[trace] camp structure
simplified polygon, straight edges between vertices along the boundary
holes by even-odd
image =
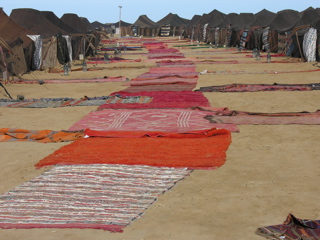
[[[33,35],[33,32],[17,24],[0,8],[0,65],[1,77],[6,74],[8,78],[9,75],[20,75],[26,73],[31,68],[31,64],[33,56],[34,46],[33,41],[26,35]]]
[[[247,41],[249,40],[250,36],[250,30],[249,26],[250,24],[254,19],[254,14],[252,13],[240,13],[237,18],[235,18],[233,22],[231,24],[231,32],[230,47],[234,47],[238,46],[240,49],[244,49]]]
[[[121,36],[133,36],[132,24],[121,20],[121,22],[119,21],[111,25],[115,26],[116,30],[116,33],[119,33],[121,30]]]
[[[159,26],[159,29],[157,34],[155,35],[164,37],[169,36],[181,36],[184,34],[185,30],[186,27],[190,20],[183,18],[182,18],[176,14],[174,14],[170,13],[156,23],[157,26]]]
[[[186,29],[184,33],[184,37],[189,38],[192,42],[195,38],[196,40],[196,32],[197,24],[199,21],[201,17],[201,15],[194,15],[187,25],[186,24]],[[200,36],[200,31],[199,34]]]
[[[276,15],[276,14],[266,9],[264,9],[259,12],[255,14],[254,15],[254,20],[249,24],[250,32],[249,34],[250,36],[245,45],[245,48],[251,50],[255,49],[269,51],[269,49],[268,44],[264,44],[263,41],[263,33],[267,34],[266,33],[268,30],[267,26],[268,27],[271,22],[272,22]]]
[[[41,14],[48,20],[52,23],[57,26],[64,31],[70,34],[72,34],[79,33],[79,32],[68,25],[55,15],[53,12],[49,11],[41,11]]]
[[[219,28],[218,33],[219,31],[219,35],[218,40],[219,38],[218,46],[223,46],[230,47],[231,41],[232,28],[232,24],[239,15],[236,13],[228,13],[225,18],[219,26],[218,26]]]
[[[108,25],[106,24],[104,24],[98,21],[95,21],[91,23],[91,28],[92,26],[93,30],[103,31],[107,32],[108,29]]]
[[[148,17],[147,15],[141,15],[133,24],[132,28],[133,30],[133,36],[155,36],[157,27],[156,23],[149,18]]]
[[[227,15],[215,9],[206,15],[201,18],[200,19],[198,23],[201,27],[200,28],[202,32],[202,37],[201,41],[213,44],[218,44],[219,40],[219,29],[220,29],[219,25],[223,22]]]
[[[73,29],[74,29],[79,33],[88,33],[90,32],[90,28],[85,24],[77,14],[71,13],[64,13],[60,19],[66,24]]]

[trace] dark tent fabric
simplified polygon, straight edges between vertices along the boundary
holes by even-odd
[[[272,22],[276,15],[276,13],[274,13],[265,9],[262,10],[254,15],[254,20],[248,25],[251,27],[265,27],[269,25]]]
[[[187,25],[188,24],[190,20],[189,20],[182,18],[176,14],[169,13],[168,15],[167,15],[163,18],[157,22],[155,23],[159,26],[170,24],[170,26],[179,27],[183,25]]]
[[[69,26],[65,23],[52,12],[50,11],[41,11],[41,14],[51,22],[57,26],[61,29],[68,33],[72,34],[75,33],[79,33],[79,32]]]
[[[155,22],[150,19],[149,19],[147,15],[142,15],[132,24],[141,28],[156,28],[157,26]]]
[[[192,19],[191,19],[187,25],[187,28],[191,27],[195,27],[197,23],[198,23],[201,18],[201,15],[194,15]]]
[[[316,21],[320,18],[320,13],[315,9],[311,7],[301,12],[300,13],[300,19],[297,21],[296,26],[296,27],[306,25],[311,24]]]
[[[194,39],[194,36],[195,32],[192,37],[192,33],[194,32],[201,17],[201,15],[194,15],[193,17],[186,26],[186,30],[185,35],[186,37],[191,38],[193,37]]]
[[[88,30],[89,31],[95,30],[94,29],[91,25],[88,19],[84,17],[80,17],[80,18]]]
[[[8,67],[7,68],[10,74],[15,75],[23,74],[31,69],[34,46],[33,41],[26,35],[32,35],[36,34],[29,30],[24,28],[17,24],[4,12],[2,8],[0,8],[0,36],[9,46],[13,52],[9,52],[5,48],[4,50],[6,57],[5,61]],[[0,68],[2,72],[5,71],[4,63],[0,64]]]
[[[207,23],[208,23],[208,27],[217,27],[223,22],[226,17],[227,16],[223,13],[215,9],[208,14],[202,16],[198,22],[199,23],[203,25]]]
[[[150,19],[149,19],[147,15],[141,15],[133,24],[133,28],[135,28],[135,31],[134,29],[136,35],[145,36],[151,36],[156,34],[156,28],[158,28],[158,27],[155,22]]]
[[[60,28],[56,25],[51,22],[45,17],[42,15],[40,11],[32,9],[24,8],[20,8],[22,9],[13,9],[10,15],[10,18],[15,22],[21,26],[25,28],[30,30],[36,34],[40,35],[44,38],[53,36],[59,34],[68,34],[68,33]]]
[[[160,25],[160,36],[161,36],[182,35],[186,27],[190,20],[189,20],[182,18],[176,14],[169,13],[169,14],[157,22],[156,23],[159,27]]]
[[[65,13],[60,19],[66,24],[70,27],[74,29],[80,33],[86,33],[90,31],[77,14],[69,13]]]
[[[4,12],[2,8],[0,8],[0,37],[3,39],[10,45],[11,42],[15,42],[19,37],[22,41],[22,46],[25,48],[31,45],[34,42],[26,35],[34,35],[35,33],[28,29],[24,28],[16,23]]]
[[[269,24],[270,30],[274,30],[278,32],[285,32],[293,29],[300,18],[300,13],[294,10],[286,9],[288,10],[279,11],[272,22]]]
[[[226,28],[235,21],[235,19],[240,15],[236,13],[230,13],[228,14],[227,14],[225,19],[224,20],[219,26],[221,28]]]
[[[132,24],[121,20],[121,27],[128,27],[132,25]],[[113,26],[114,24],[117,29],[119,26],[119,21],[113,24]]]
[[[241,29],[245,27],[249,27],[249,25],[254,19],[254,14],[252,13],[240,13],[237,18],[236,17],[232,23],[231,22],[232,28],[233,29]]]
[[[95,21],[91,23],[91,27],[94,29],[98,29],[99,30],[103,28],[106,30],[109,26],[98,21]]]

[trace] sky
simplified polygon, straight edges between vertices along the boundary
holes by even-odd
[[[155,23],[170,13],[178,14],[182,18],[190,19],[195,15],[200,15],[211,12],[212,10],[216,9],[226,14],[233,12],[238,13],[244,12],[249,13],[256,13],[264,9],[277,13],[276,12],[286,9],[290,9],[302,11],[309,7],[320,8],[320,0],[243,0],[245,1],[237,0],[167,0],[89,0],[56,0],[52,1],[40,0],[1,0],[0,5],[6,14],[10,16],[12,9],[23,8],[30,8],[42,11],[53,11],[59,18],[66,13],[74,13],[81,17],[85,17],[91,22],[98,21],[102,23],[114,23],[119,21],[121,12],[121,20],[129,23],[133,23],[138,19],[140,15],[146,15]]]

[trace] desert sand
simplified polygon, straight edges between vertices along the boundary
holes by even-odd
[[[72,240],[99,239],[122,240],[207,240],[211,239],[230,240],[239,239],[254,240],[263,238],[255,234],[255,230],[259,227],[282,223],[290,212],[303,219],[320,219],[319,175],[320,159],[320,125],[239,125],[240,133],[232,133],[232,142],[227,152],[227,162],[217,170],[196,170],[163,195],[138,219],[125,228],[123,233],[112,233],[107,231],[86,229],[18,229],[0,230],[0,240],[14,240],[19,239],[30,240],[39,239],[46,240],[61,239]],[[204,93],[213,107],[227,107],[232,110],[263,112],[290,112],[315,111],[319,108],[320,96],[318,91],[275,92],[221,93]],[[0,193],[3,193],[41,174],[47,168],[37,169],[33,166],[43,158],[68,143],[53,143],[7,142],[0,144]],[[84,107],[46,108],[42,109],[0,108],[0,126],[13,128],[64,130],[98,107]],[[21,84],[7,84],[6,88],[14,98],[20,93],[26,98],[55,97],[67,97],[80,98],[84,96],[105,96],[111,93],[126,89],[122,82],[105,83]],[[315,83],[319,81],[319,72],[308,73],[262,74],[237,74],[232,75],[218,74],[199,75],[198,83],[195,89],[204,86],[221,85],[233,83]],[[154,62],[146,60],[145,56],[128,55],[122,57],[134,59],[139,57],[143,60],[138,63],[128,63],[102,64],[96,65],[110,68],[105,70],[82,72],[71,72],[68,77],[62,74],[37,71],[21,76],[25,79],[50,79],[85,78],[109,76],[124,76],[130,79],[148,71],[148,67],[154,66]],[[293,61],[289,63],[276,63],[266,64],[263,57],[258,64],[254,58],[242,57],[236,60],[251,61],[253,64],[199,64],[196,69],[200,72],[206,69],[217,71],[230,70],[253,71],[292,71],[317,69],[316,64],[303,62],[280,56],[277,60]],[[180,49],[188,58],[203,57],[226,57],[219,60],[232,60],[233,55],[218,49],[216,54],[206,55],[200,53],[206,49]],[[142,66],[137,69],[110,69],[115,66]],[[1,87],[0,98],[7,98]]]

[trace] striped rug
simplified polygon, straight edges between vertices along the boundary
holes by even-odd
[[[123,228],[142,215],[145,210],[156,200],[158,196],[174,186],[176,182],[181,180],[188,175],[191,171],[179,168],[164,168],[144,166],[110,165],[70,165],[56,166],[49,170],[43,174],[0,196],[0,227],[8,229],[13,228],[81,228],[102,229],[117,232],[121,232]]]

